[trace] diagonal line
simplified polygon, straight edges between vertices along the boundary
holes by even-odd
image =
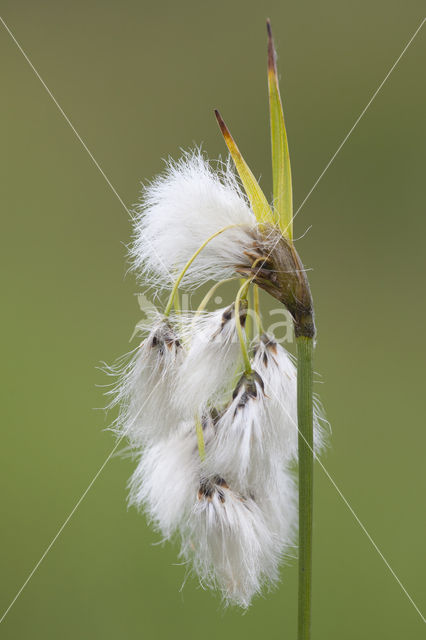
[[[109,461],[117,449],[124,436],[124,434],[117,442],[60,528],[2,616],[0,623],[3,621],[47,555]],[[115,195],[129,215],[131,215],[125,204],[93,155],[52,93],[1,16],[0,20],[24,57],[68,124]],[[421,29],[426,19],[424,18],[383,80],[328,163],[299,207],[294,215],[293,220],[306,202],[330,166],[387,80]],[[363,531],[401,588],[424,622],[426,622],[424,617],[412,598],[357,515],[321,461],[317,457],[316,460]],[[289,415],[277,395],[273,392],[276,399],[285,412]],[[301,433],[305,442],[314,455],[314,452]],[[298,427],[290,417],[299,432]]]
[[[154,386],[146,399],[127,428],[127,432],[122,434],[109,454],[71,511],[55,535],[17,593],[5,611],[0,619],[0,624],[1,624],[37,570],[59,537],[86,496],[109,461],[113,456],[126,434],[138,418],[146,404],[149,400],[161,381],[160,379]]]
[[[354,123],[325,167],[304,199],[297,209],[293,217],[293,221],[298,214],[311,195],[345,144],[359,123],[394,70],[420,31],[426,20],[424,17],[423,19],[409,40],[396,60],[387,73]]]
[[[347,141],[386,82],[418,34],[426,20],[424,17],[423,19],[382,81],[338,147],[304,199],[297,209],[293,217],[294,220],[313,192]],[[387,567],[391,574],[421,618],[423,622],[426,622],[425,618],[420,610],[372,537],[342,492],[321,461],[316,456],[316,460],[346,506],[372,545]],[[298,426],[292,419],[274,392],[275,398],[290,418],[314,456],[314,452],[305,438],[300,432]],[[274,246],[270,252],[274,250]]]
[[[28,576],[5,611],[0,619],[0,624],[1,624],[35,573],[65,528],[80,505],[83,501],[95,482],[117,449],[124,436],[124,434],[117,442],[83,493],[63,523]]]
[[[309,449],[314,456],[315,460],[320,466],[323,471],[358,524],[372,545],[383,561],[398,584],[422,619],[424,623],[426,620],[419,608],[416,604],[399,578],[366,528],[334,480],[323,464],[315,454],[315,452],[299,429],[297,424],[284,406],[280,399],[273,389],[269,388],[268,393],[272,393],[275,399],[293,424]]]
[[[396,67],[420,31],[426,20],[424,17],[423,19],[405,46],[402,51],[389,70],[354,123],[325,167],[297,209],[293,216],[293,220],[294,220],[320,182],[351,135],[361,120]],[[283,232],[287,231],[288,226]]]
[[[354,123],[331,158],[294,214],[292,220],[293,221],[309,198],[337,156],[372,103],[410,46],[422,28],[426,18],[423,19],[384,78]],[[269,250],[266,259],[270,258],[280,239],[280,235],[277,235],[277,239]],[[266,241],[273,235],[274,229],[271,230],[264,240]],[[287,231],[289,225],[288,224],[283,233]]]
[[[374,540],[373,539],[360,519],[345,497],[340,489],[325,467],[319,459],[316,460],[326,475],[353,516],[358,524],[369,540],[372,545],[383,561],[392,575],[415,609],[420,616],[423,622],[426,623],[426,620],[422,613],[393,569]]]
[[[294,214],[293,219],[296,217],[331,165],[370,106],[402,58],[423,26],[426,19],[425,17],[421,22],[384,78],[372,96],[339,146]],[[412,605],[420,616],[423,622],[426,622],[422,613],[395,572],[370,534],[340,489],[323,464],[316,456],[315,458],[318,463],[337,492],[376,551],[379,555],[398,584]],[[285,411],[292,422],[313,454],[315,455],[313,450],[305,438],[300,432],[298,426],[294,421],[285,408],[277,395],[270,389],[281,407]],[[269,257],[278,242],[278,239],[267,256]]]
[[[124,202],[112,184],[103,170],[84,141],[76,129],[67,115],[64,111],[47,85],[12,32],[1,16],[0,15],[0,20],[6,30],[29,65],[58,109],[65,120],[89,156],[96,167],[103,177],[114,194],[128,214],[131,215]]]
[[[90,158],[116,197],[131,219],[133,220],[133,215],[124,202],[113,185],[96,159],[82,138],[61,106],[24,50],[4,20],[0,15],[0,21],[27,62],[36,76],[39,80],[59,111]],[[171,280],[175,280],[172,275],[157,252],[151,242],[151,247],[157,258],[168,274]]]

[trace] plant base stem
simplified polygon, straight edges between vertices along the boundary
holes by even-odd
[[[299,581],[298,604],[298,640],[311,640],[311,600],[312,578],[312,543],[313,521],[313,371],[312,364],[314,343],[311,337],[300,336],[296,338],[298,363],[297,376],[298,426],[299,431],[298,440],[299,470]]]

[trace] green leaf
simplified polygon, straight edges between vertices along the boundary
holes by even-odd
[[[223,136],[247,195],[249,199],[255,216],[259,223],[275,225],[275,221],[273,213],[265,196],[253,174],[243,158],[236,144],[225,123],[217,110],[214,111]]]
[[[276,61],[276,56],[270,23],[269,19],[267,23],[268,37],[268,79],[272,156],[273,180],[273,192],[274,210],[282,233],[291,240],[293,235],[293,204],[291,170],[287,136],[279,88]]]

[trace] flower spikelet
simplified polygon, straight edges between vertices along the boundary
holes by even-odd
[[[215,406],[221,402],[232,382],[241,359],[240,350],[236,329],[235,318],[235,304],[212,312],[205,312],[192,319],[188,317],[182,323],[183,340],[187,348],[177,379],[176,397],[181,410],[193,415],[202,413],[205,407]],[[243,327],[246,319],[246,305],[242,305],[240,309],[240,320]]]
[[[120,405],[120,412],[116,421],[115,430],[119,436],[125,436],[129,439],[131,446],[136,447],[153,439],[157,439],[167,434],[175,428],[178,420],[173,400],[173,392],[177,371],[182,358],[182,343],[170,322],[159,316],[154,316],[148,327],[148,334],[133,352],[127,365],[110,368],[111,375],[118,375],[118,383],[110,393],[114,398],[109,406]]]
[[[229,163],[221,164],[215,172],[200,151],[186,153],[178,162],[169,161],[165,171],[143,190],[142,200],[136,209],[134,241],[129,250],[133,267],[144,281],[162,287],[172,287],[173,275],[181,270],[192,254],[213,234],[226,227],[231,227],[213,240],[200,255],[195,265],[186,272],[184,284],[197,286],[210,279],[219,280],[235,274],[235,265],[240,264],[251,267],[244,252],[253,242],[257,226],[256,220],[238,183]]]
[[[270,529],[262,512],[253,499],[232,490],[221,476],[202,479],[199,487],[197,501],[189,518],[184,533],[181,555],[185,559],[189,559],[203,586],[213,588],[219,588],[226,604],[237,604],[244,608],[248,607],[253,596],[261,590],[265,582],[274,583],[278,578],[278,568],[280,557],[278,538]]]

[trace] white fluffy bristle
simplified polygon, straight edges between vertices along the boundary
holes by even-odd
[[[142,202],[136,208],[134,241],[130,250],[134,269],[149,283],[164,287],[171,286],[176,275],[200,246],[212,235],[226,226],[237,225],[213,239],[200,254],[196,262],[187,272],[184,282],[196,286],[207,280],[225,278],[235,273],[235,265],[240,264],[250,265],[244,253],[245,249],[251,246],[256,228],[256,220],[228,162],[215,173],[200,151],[184,155],[178,162],[169,161],[165,171],[143,190]]]

